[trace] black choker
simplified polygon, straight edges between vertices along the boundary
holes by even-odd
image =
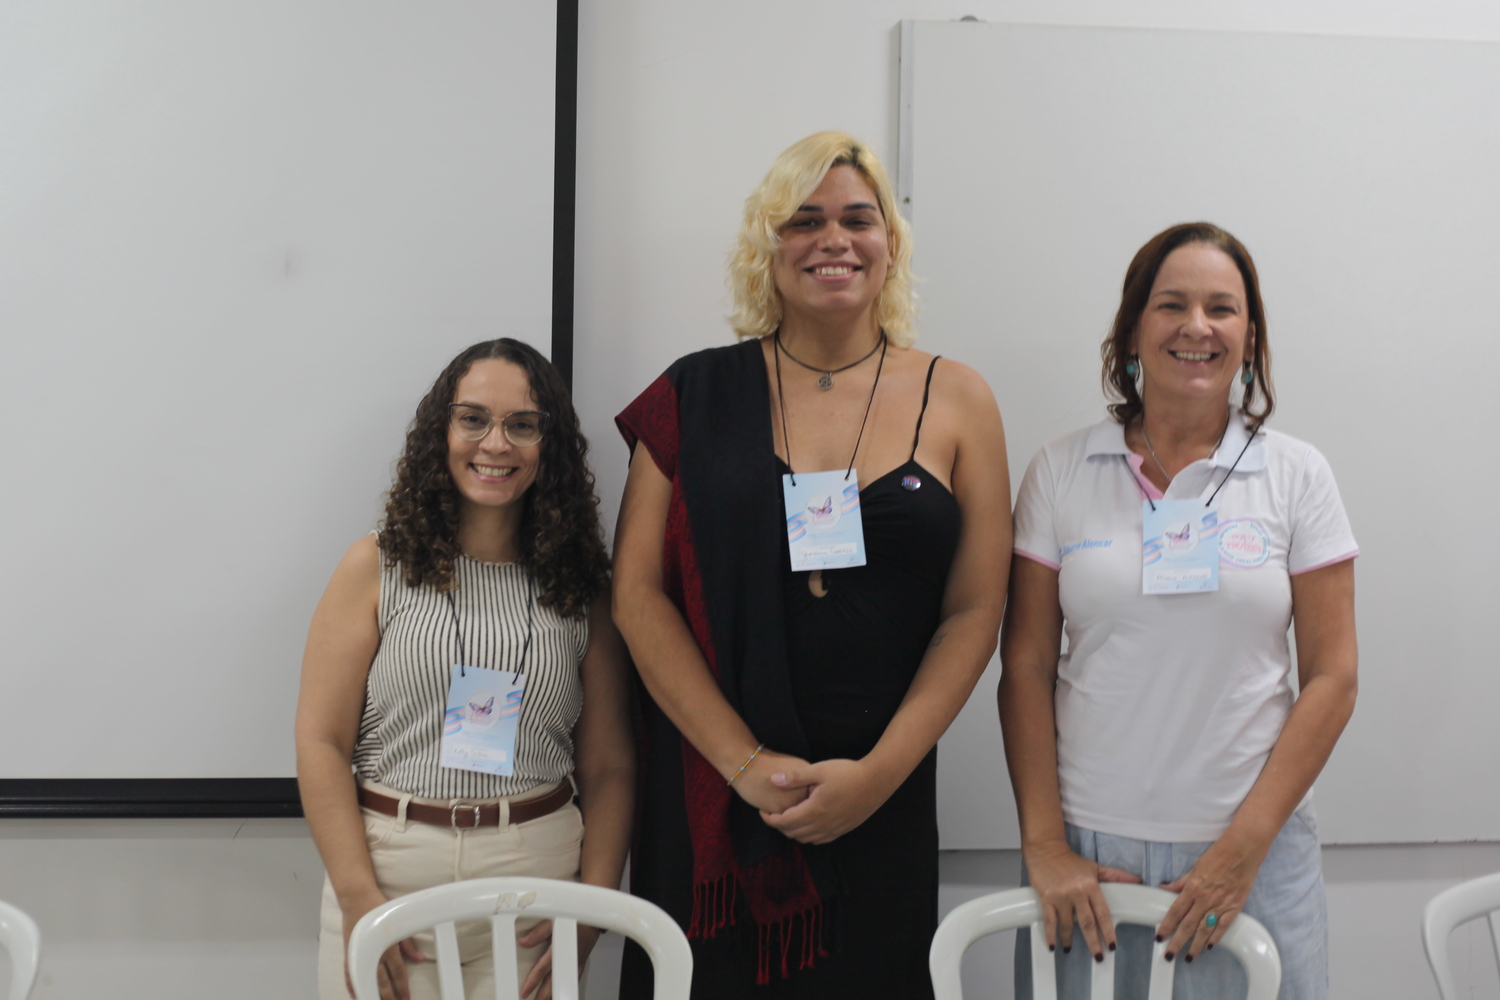
[[[886,337],[882,329],[878,342],[866,355],[851,363],[838,368],[829,370],[810,365],[797,358],[786,349],[780,338],[779,328],[775,335],[775,341],[777,348],[791,360],[808,370],[821,373],[817,383],[820,390],[826,391],[831,389],[834,384],[832,375],[848,370],[861,364],[875,354],[885,342]]]

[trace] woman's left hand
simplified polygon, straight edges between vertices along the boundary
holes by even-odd
[[[550,945],[539,958],[521,985],[520,995],[524,1000],[549,1000],[552,996],[552,949]],[[579,924],[577,928],[578,934],[577,960],[580,976],[589,955],[600,937],[601,931],[597,928]],[[552,935],[552,920],[543,920],[517,940],[521,947],[535,947],[550,940]]]
[[[1244,907],[1255,881],[1263,855],[1245,848],[1226,836],[1219,839],[1202,855],[1186,875],[1161,888],[1180,894],[1156,930],[1157,940],[1169,939],[1165,957],[1169,961],[1185,951],[1185,960],[1191,962],[1205,947],[1212,947],[1223,935]],[[1212,929],[1206,923],[1210,913],[1217,918]]]
[[[862,824],[886,801],[890,793],[873,769],[862,760],[830,759],[789,769],[785,773],[771,775],[771,784],[786,789],[806,788],[809,792],[803,801],[779,813],[760,812],[763,821],[790,838],[803,843],[820,844],[831,842]]]

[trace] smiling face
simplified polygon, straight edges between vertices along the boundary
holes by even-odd
[[[1142,371],[1142,395],[1147,401],[1169,397],[1185,400],[1227,399],[1243,363],[1254,356],[1254,332],[1249,319],[1245,283],[1232,257],[1213,245],[1195,242],[1174,249],[1161,264],[1132,340],[1131,352],[1138,355]]]
[[[466,503],[487,507],[504,507],[519,501],[537,477],[540,461],[540,444],[521,447],[509,442],[503,431],[500,418],[508,413],[538,409],[525,371],[516,365],[498,358],[475,361],[456,385],[453,401],[483,408],[496,418],[488,433],[480,441],[468,441],[459,436],[450,423],[447,433],[449,473]]]
[[[886,224],[874,190],[861,173],[852,166],[834,166],[779,231],[781,241],[773,269],[785,316],[821,319],[871,310],[884,284],[891,256]]]

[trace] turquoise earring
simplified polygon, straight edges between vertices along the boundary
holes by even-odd
[[[1138,355],[1132,355],[1130,360],[1124,365],[1124,370],[1127,376],[1134,378],[1139,374]]]
[[[1244,384],[1248,386],[1254,381],[1254,376],[1252,370],[1251,363],[1247,360],[1243,366],[1241,379]]]

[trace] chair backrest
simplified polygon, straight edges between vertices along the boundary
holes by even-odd
[[[960,969],[964,951],[978,938],[1005,930],[1030,926],[1034,1000],[1057,1000],[1054,955],[1047,949],[1040,905],[1034,890],[1024,888],[987,895],[957,907],[941,923],[930,948],[929,965],[937,1000],[962,1000]],[[1218,945],[1237,957],[1245,969],[1249,985],[1247,1000],[1276,1000],[1282,973],[1279,956],[1268,932],[1259,922],[1242,914],[1237,917],[1219,941]],[[1163,890],[1139,885],[1107,884],[1101,887],[1115,922],[1156,926],[1177,897]],[[1176,964],[1162,960],[1167,943],[1155,944],[1148,1000],[1171,1000]],[[1106,952],[1105,961],[1093,964],[1091,1000],[1114,1000],[1115,953]]]
[[[0,901],[0,945],[9,955],[12,971],[8,1000],[27,1000],[35,981],[40,959],[40,932],[35,922],[25,913],[15,907]]]
[[[623,892],[565,881],[525,877],[500,877],[456,882],[404,895],[367,913],[352,930],[349,949],[349,967],[358,1000],[378,1000],[377,967],[381,955],[394,944],[426,929],[435,929],[441,1000],[465,1000],[455,926],[456,921],[491,920],[497,1000],[518,1000],[516,917],[553,919],[552,984],[554,1000],[578,1000],[577,923],[623,933],[641,945],[650,956],[655,970],[654,1000],[689,1000],[693,960],[686,937],[673,919],[655,905]]]
[[[1422,929],[1424,948],[1437,983],[1441,1000],[1458,1000],[1459,994],[1453,980],[1448,951],[1450,933],[1459,925],[1486,915],[1498,962],[1500,962],[1500,872],[1459,884],[1441,893],[1429,901],[1425,909]]]

